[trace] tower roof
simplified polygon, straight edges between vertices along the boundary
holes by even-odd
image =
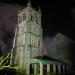
[[[31,7],[31,1],[29,0],[28,1],[27,7]]]

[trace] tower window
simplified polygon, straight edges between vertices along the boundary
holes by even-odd
[[[18,23],[20,23],[20,16],[18,16]]]
[[[34,40],[32,38],[31,43],[33,46],[34,44]]]
[[[33,21],[32,14],[31,16],[31,20]]]
[[[38,25],[38,17],[36,15],[36,22]]]
[[[23,13],[23,21],[26,20],[26,15],[27,14]]]
[[[40,41],[38,41],[38,46],[40,46]]]
[[[22,21],[22,16],[20,14],[18,17],[18,23],[21,23]]]

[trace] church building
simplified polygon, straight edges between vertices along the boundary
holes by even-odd
[[[18,17],[18,23],[16,29],[15,36],[14,41],[15,39],[14,43],[13,56],[12,60],[13,59],[14,64],[15,64],[19,65],[17,66],[21,68],[26,68],[26,66],[29,60],[34,58],[35,57],[43,55],[42,54],[42,34],[41,19],[41,12],[39,7],[39,10],[37,10],[33,8],[32,7],[30,1],[29,1],[26,8],[25,8],[20,11],[19,10]]]
[[[41,18],[41,12],[40,8],[37,10],[33,8],[32,9],[31,3],[32,2],[28,1],[27,7],[23,9],[21,9],[18,13],[18,23],[16,28],[14,40],[13,47],[11,55],[11,59],[10,64],[14,64],[22,70],[24,70],[24,73],[26,70],[26,74],[29,75],[43,75],[58,74],[56,75],[60,74],[58,75],[62,74],[66,74],[66,72],[68,73],[66,70],[67,67],[67,70],[69,70],[68,67],[69,66],[65,66],[67,65],[56,60],[52,60],[51,58],[49,59],[40,59],[38,58],[37,60],[37,57],[41,57],[43,56],[42,43],[42,33]],[[63,69],[63,73],[62,71]]]

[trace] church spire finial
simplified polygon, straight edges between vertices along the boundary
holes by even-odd
[[[30,7],[31,7],[31,4],[30,0],[28,0],[28,2],[27,6]]]
[[[39,13],[41,13],[41,10],[39,5]]]

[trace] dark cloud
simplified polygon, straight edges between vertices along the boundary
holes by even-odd
[[[0,3],[0,46],[2,47],[2,51],[9,50],[11,47],[14,35],[14,31],[17,24],[17,16],[18,6],[16,5],[10,4]]]
[[[3,24],[6,29],[7,27],[7,30],[10,30],[10,27],[13,28],[11,30],[13,30],[15,26],[15,25],[17,22],[17,9],[18,9],[16,5],[6,4],[0,4],[0,19],[1,19]],[[11,27],[11,26],[12,26],[13,27]]]
[[[70,13],[72,17],[73,22],[75,25],[75,8],[71,8],[70,11]]]

